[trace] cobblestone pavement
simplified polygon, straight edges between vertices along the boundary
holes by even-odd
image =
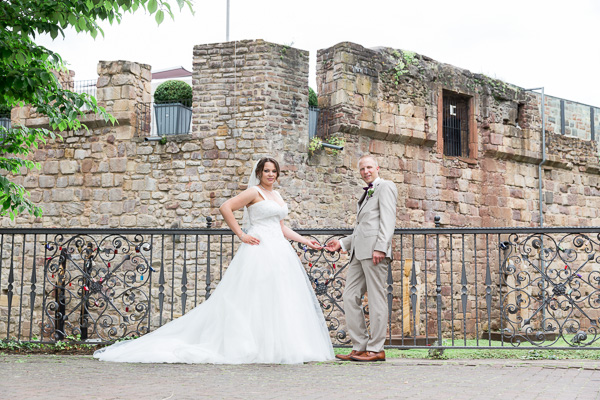
[[[89,356],[40,356],[0,355],[0,399],[42,399],[53,398],[76,399],[199,399],[203,398],[226,399],[337,399],[345,398],[370,399],[560,399],[600,399],[600,361],[569,360],[553,361],[485,360],[440,361],[405,359],[391,359],[386,362],[369,364],[332,362],[297,365],[242,365],[124,364],[100,362]]]

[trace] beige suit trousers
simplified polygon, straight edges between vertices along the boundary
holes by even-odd
[[[391,261],[386,257],[380,264],[374,265],[372,259],[358,260],[354,255],[348,266],[345,289],[343,295],[343,301],[347,327],[353,344],[353,350],[379,352],[383,350],[388,319],[387,312],[387,264]],[[362,296],[368,291],[369,316],[370,324],[370,337],[366,324],[362,307]]]

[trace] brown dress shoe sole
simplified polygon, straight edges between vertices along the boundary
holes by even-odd
[[[365,352],[357,351],[352,351],[352,352],[346,355],[340,354],[336,355],[335,357],[340,360],[345,361],[355,361],[351,358],[355,356],[360,356],[364,354],[365,354]]]
[[[386,361],[385,357],[384,359],[378,359],[374,358],[370,359],[363,359],[351,358],[352,361],[363,362],[384,362]]]
[[[381,358],[378,354],[380,353],[375,353],[377,354],[372,356],[360,355],[356,355],[352,356],[352,360],[354,361],[363,362],[373,362],[386,361],[385,354],[383,354],[383,358]]]

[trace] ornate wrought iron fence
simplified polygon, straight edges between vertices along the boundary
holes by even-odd
[[[394,238],[394,260],[388,267],[388,346],[403,348],[433,347],[538,348],[598,348],[600,313],[600,228],[492,228],[488,229],[433,228],[429,229],[397,229]],[[182,315],[209,297],[218,284],[239,244],[230,230],[207,229],[133,229],[0,229],[0,338],[47,342],[68,338],[85,341],[109,342],[127,336],[144,334]],[[348,259],[347,255],[307,250],[295,244],[324,312],[335,345],[348,345],[351,341],[346,333],[342,296]],[[298,230],[324,243],[332,238],[350,234],[350,230],[330,229]],[[369,318],[365,299],[365,317]]]

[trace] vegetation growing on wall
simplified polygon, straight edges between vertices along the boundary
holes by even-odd
[[[398,85],[401,77],[409,71],[408,67],[411,65],[417,65],[418,61],[415,57],[415,53],[408,51],[401,51],[393,50],[392,54],[396,60],[396,63],[393,68],[393,79],[395,84]]]
[[[345,146],[346,141],[343,137],[337,136],[331,136],[324,138],[314,137],[309,143],[309,149],[308,147],[309,156],[313,156],[317,152],[324,149],[323,143],[326,143],[338,146]],[[331,154],[336,155],[339,153],[339,150],[327,148],[327,149]]]

